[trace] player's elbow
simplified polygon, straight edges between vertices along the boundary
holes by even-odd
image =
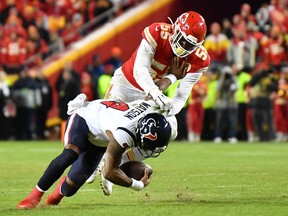
[[[171,126],[171,137],[169,142],[171,142],[176,139],[176,138],[178,134],[178,125],[177,120],[175,116],[171,116],[167,118],[169,119],[168,120]]]
[[[170,141],[171,142],[175,140],[178,135],[178,131],[176,130],[172,130]]]
[[[112,179],[113,173],[113,172],[106,169],[103,169],[102,172],[103,177],[108,180],[110,181]]]
[[[107,179],[108,176],[109,178],[109,173],[107,172],[107,168],[106,170],[105,168],[101,171],[104,178]]]

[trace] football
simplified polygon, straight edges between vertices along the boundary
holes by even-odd
[[[125,174],[131,178],[133,178],[137,180],[141,180],[141,179],[144,175],[144,171],[147,167],[148,169],[148,174],[149,178],[152,174],[153,173],[153,169],[147,164],[143,162],[139,161],[128,161],[120,166],[120,168]]]

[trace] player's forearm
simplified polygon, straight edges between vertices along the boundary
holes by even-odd
[[[132,179],[125,174],[120,168],[116,168],[111,172],[105,173],[105,175],[103,174],[106,179],[117,185],[125,187],[130,187],[132,184]]]
[[[129,177],[118,167],[109,172],[110,171],[103,173],[104,178],[117,185],[125,187],[128,187],[134,190],[138,191],[142,190],[145,186],[144,181],[143,183],[142,178],[140,181]],[[149,182],[145,185],[149,184]]]
[[[163,93],[171,84],[172,83],[170,79],[165,77],[163,78],[159,81],[156,83],[156,84]]]
[[[171,112],[172,115],[175,115],[181,111],[181,110],[184,106],[188,98],[195,83],[199,80],[203,73],[194,73],[192,74],[188,74],[183,78],[179,84],[177,89],[176,90],[175,95],[173,98],[173,108]]]
[[[120,169],[118,163],[113,159],[115,159],[114,155],[108,154],[110,153],[106,151],[105,158],[104,169],[103,167],[102,173],[105,178],[106,179],[117,185],[127,187],[131,186],[132,182],[131,178],[130,178]]]
[[[137,51],[136,59],[135,59],[133,75],[138,84],[145,92],[148,95],[151,90],[155,88],[158,88],[154,82],[149,72],[149,70],[151,66],[154,53],[153,49],[146,40],[143,39]]]
[[[140,87],[144,90],[144,92],[148,95],[152,89],[158,88],[157,86],[154,82],[149,73],[146,69],[142,68],[137,68],[134,74],[135,79]]]
[[[168,116],[167,119],[171,126],[171,137],[169,141],[170,142],[172,142],[175,138],[176,140],[176,138],[178,134],[178,124],[177,120],[175,116]]]
[[[123,152],[124,153],[125,149],[121,147],[117,141],[114,137],[113,133],[107,129],[106,133],[110,140],[106,150],[104,167],[102,171],[103,176],[108,180],[117,185],[127,187],[131,186],[132,182],[132,179],[127,176],[119,167],[119,166]]]

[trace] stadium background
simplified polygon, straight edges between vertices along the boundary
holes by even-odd
[[[102,23],[96,29],[87,27],[96,20],[85,20],[86,23],[82,26],[72,30],[77,33],[82,32],[86,32],[81,34],[81,40],[77,39],[67,46],[60,52],[55,51],[50,43],[48,47],[54,54],[45,59],[41,59],[41,63],[37,66],[37,70],[43,71],[52,87],[53,97],[53,105],[48,114],[47,123],[48,128],[50,129],[63,123],[59,107],[59,91],[56,86],[59,77],[62,76],[66,64],[72,61],[72,67],[79,75],[79,84],[80,82],[80,76],[84,75],[87,69],[87,65],[93,64],[95,55],[100,56],[103,63],[111,57],[111,50],[116,47],[122,51],[121,59],[123,61],[127,60],[138,45],[141,39],[141,34],[144,28],[154,22],[169,22],[168,16],[174,21],[182,12],[193,10],[198,12],[203,15],[207,23],[208,36],[211,23],[216,22],[221,23],[225,17],[232,21],[235,15],[239,13],[244,3],[248,3],[251,7],[251,14],[254,14],[261,7],[263,3],[272,3],[269,1],[241,1],[233,2],[228,0],[216,1],[208,0],[204,1],[164,0],[159,1],[153,0],[136,0],[126,1],[116,0],[115,2],[132,2],[134,3],[120,13],[115,15],[107,14],[109,18],[107,22]],[[18,78],[19,73],[9,75],[10,84],[13,84]],[[28,71],[33,71],[33,66],[29,66],[24,68]],[[99,2],[97,1],[86,1],[88,4],[92,2]],[[62,107],[66,108],[66,101]],[[35,56],[37,61],[38,52]],[[55,0],[49,0],[50,3]],[[0,2],[0,11],[2,2]],[[37,127],[35,123],[33,127]],[[287,43],[285,36],[285,42]]]
[[[127,22],[120,23],[120,27],[118,29],[114,29],[102,36],[102,38],[94,40],[92,38],[87,46],[77,50],[72,54],[67,55],[47,65],[45,71],[48,76],[52,86],[54,85],[59,73],[61,70],[67,59],[75,61],[74,66],[77,70],[81,71],[86,65],[92,61],[92,56],[96,53],[100,55],[104,62],[110,55],[110,51],[113,46],[117,46],[124,50],[122,57],[124,61],[129,58],[141,39],[141,33],[146,26],[154,22],[169,22],[167,18],[168,16],[174,20],[182,13],[189,10],[193,10],[198,12],[204,16],[208,26],[215,21],[221,22],[224,17],[231,18],[234,14],[239,13],[241,5],[247,1],[243,0],[235,1],[224,0],[218,1],[209,0],[198,2],[200,1],[170,0],[162,0],[160,1],[149,1],[151,2],[148,7],[139,14],[134,14],[129,18]],[[54,93],[54,105],[49,115],[48,125],[52,125],[59,121],[57,119],[57,95]],[[250,1],[249,3],[254,11],[263,3],[268,1],[260,0],[262,1]],[[101,27],[106,29],[106,26]],[[140,5],[139,8],[144,7]]]

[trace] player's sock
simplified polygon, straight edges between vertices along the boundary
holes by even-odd
[[[41,200],[43,195],[44,195],[44,192],[37,189],[37,185],[32,191],[25,199],[20,202],[19,203],[17,207],[19,208],[17,209],[31,209],[36,207]]]
[[[48,205],[58,205],[64,196],[61,193],[61,186],[65,180],[66,178],[66,176],[62,177],[55,189],[47,198],[45,202],[47,206]]]
[[[54,159],[52,160],[37,184],[40,188],[46,191],[61,177],[67,167],[69,167],[72,163],[78,159],[78,155],[74,150],[70,149],[64,149],[62,153]]]

